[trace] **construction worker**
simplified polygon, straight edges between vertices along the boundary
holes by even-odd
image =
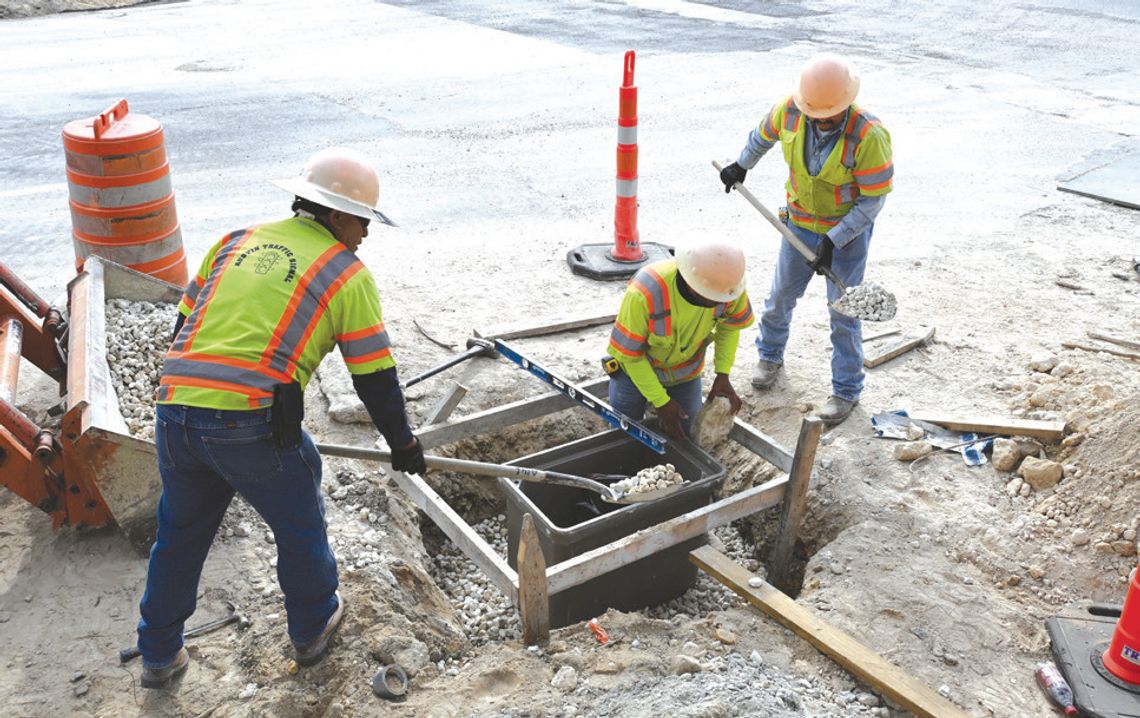
[[[815,273],[829,267],[843,283],[850,287],[862,283],[874,223],[892,186],[893,169],[890,136],[878,119],[854,103],[861,82],[851,62],[834,55],[821,54],[812,59],[803,70],[793,94],[777,103],[751,134],[737,161],[725,167],[719,175],[727,191],[744,180],[747,172],[779,141],[789,168],[785,225],[818,256],[810,265],[787,241],[782,244],[757,341],[759,360],[751,381],[758,390],[772,387],[782,366],[793,309]],[[858,401],[864,384],[861,322],[832,310],[830,314],[832,351],[832,394],[819,416],[827,424],[838,424],[847,418]],[[839,290],[830,282],[826,283],[829,303],[839,298]]]
[[[740,330],[753,324],[753,314],[745,288],[745,257],[740,248],[724,242],[704,242],[678,247],[674,259],[663,260],[640,269],[630,281],[609,339],[607,369],[610,373],[609,402],[614,409],[638,421],[644,416],[647,402],[653,405],[665,432],[678,440],[687,435],[702,404],[701,375],[708,345],[713,343],[715,376],[707,400],[721,395],[728,399],[735,414],[742,404],[728,378],[735,359]]]
[[[240,493],[270,526],[277,549],[277,574],[284,596],[289,634],[299,665],[319,662],[344,613],[336,562],[328,543],[321,490],[322,461],[310,437],[301,429],[303,390],[323,357],[338,345],[369,414],[391,449],[395,470],[425,474],[423,451],[409,426],[374,279],[354,253],[368,233],[370,219],[392,224],[377,208],[380,179],[368,160],[352,150],[334,148],[313,154],[299,177],[273,183],[293,194],[292,218],[229,233],[209,251],[181,300],[173,344],[167,354],[157,397],[155,441],[163,490],[157,511],[157,537],[151,553],[137,642],[144,660],[143,687],[163,687],[190,663],[182,638],[184,622],[194,612],[201,569],[214,536],[235,492]]]

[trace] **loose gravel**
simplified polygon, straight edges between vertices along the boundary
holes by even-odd
[[[845,294],[832,305],[835,310],[856,318],[869,321],[886,321],[894,318],[897,313],[897,301],[894,295],[878,284],[872,282],[848,288]]]
[[[132,436],[147,440],[153,439],[155,397],[166,351],[170,345],[177,310],[176,305],[114,298],[106,301],[106,352],[112,383],[118,398],[120,410]]]

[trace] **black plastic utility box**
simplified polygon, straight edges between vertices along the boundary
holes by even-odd
[[[584,476],[594,473],[634,475],[640,469],[671,462],[689,484],[684,489],[656,501],[624,506],[606,504],[593,492],[571,487],[499,479],[506,498],[510,566],[515,567],[522,516],[529,512],[533,516],[547,566],[559,563],[585,552],[706,505],[724,479],[724,467],[694,443],[669,441],[665,455],[660,455],[619,430],[614,429],[518,459],[511,464]],[[667,602],[694,586],[697,568],[688,560],[688,552],[708,542],[705,534],[566,590],[550,596],[550,622],[556,628],[599,615],[609,608],[630,611]]]

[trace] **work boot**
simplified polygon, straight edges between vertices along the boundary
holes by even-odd
[[[144,668],[140,680],[142,687],[153,689],[165,688],[171,681],[185,672],[191,660],[188,652],[184,646],[171,662],[163,666],[155,668]]]
[[[753,371],[751,379],[751,383],[754,388],[761,389],[769,389],[775,382],[782,365],[781,363],[771,362],[760,359]]]
[[[337,607],[320,635],[315,639],[304,645],[294,644],[297,663],[302,666],[311,666],[321,661],[326,654],[329,642],[342,621],[344,609],[344,602],[338,590],[335,595],[337,599]]]
[[[841,423],[848,418],[858,401],[851,401],[832,395],[818,415],[819,417],[826,425],[831,426]]]

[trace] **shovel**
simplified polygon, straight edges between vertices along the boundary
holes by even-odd
[[[876,318],[860,315],[855,307],[843,303],[846,296],[852,292],[856,294],[862,293],[858,287],[848,288],[829,267],[823,267],[820,272],[840,291],[841,299],[828,304],[833,310],[854,318],[875,321],[887,321],[894,318],[897,306],[894,295],[883,290],[889,315]],[[785,239],[811,263],[817,258],[814,252],[809,248],[783,223],[748,190],[738,181],[732,186],[745,198],[782,234]],[[711,164],[720,172],[724,167],[714,159]]]
[[[424,455],[425,463],[429,468],[481,476],[510,478],[539,483],[562,485],[586,490],[599,494],[603,500],[609,503],[624,505],[652,501],[668,496],[684,487],[684,482],[661,489],[632,493],[618,491],[596,479],[612,482],[624,480],[627,476],[612,474],[595,474],[589,478],[525,467],[504,465]],[[318,451],[324,455],[391,463],[391,454],[378,450],[339,445],[316,444]]]

